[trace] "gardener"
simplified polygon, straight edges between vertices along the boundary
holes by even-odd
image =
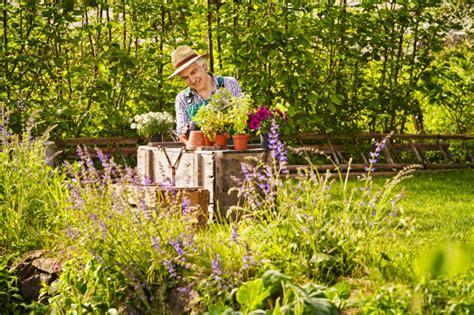
[[[190,127],[191,121],[199,108],[208,103],[211,96],[215,93],[218,88],[223,87],[227,88],[234,96],[238,97],[242,96],[241,88],[237,80],[232,77],[227,77],[217,76],[212,73],[207,71],[207,58],[208,54],[199,55],[192,49],[188,46],[179,46],[171,55],[172,63],[175,70],[168,78],[178,75],[185,81],[188,87],[177,95],[175,102],[177,128],[177,132],[180,136],[180,140],[185,139]]]

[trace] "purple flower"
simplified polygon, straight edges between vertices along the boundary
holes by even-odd
[[[255,265],[255,262],[251,256],[249,256],[245,255],[243,258],[244,263],[243,268],[245,270],[249,268],[250,264],[253,265]]]
[[[366,172],[371,171],[371,172],[375,172],[375,168],[374,167],[370,168],[368,167],[364,167],[364,169]]]
[[[165,260],[163,263],[166,267],[170,275],[174,278],[178,277],[174,267],[173,262],[169,260]]]
[[[161,248],[160,244],[156,237],[153,236],[152,239],[153,245],[152,245],[155,250],[159,251]]]
[[[190,207],[189,209],[190,203],[190,199],[188,197],[184,197],[182,203],[182,215],[183,217],[187,217],[190,213]]]
[[[220,254],[216,254],[215,258],[212,259],[212,267],[213,275],[215,280],[221,280],[222,271],[220,266],[221,264]]]
[[[231,239],[234,243],[238,244],[238,236],[237,232],[238,226],[239,225],[235,224],[232,226]]]
[[[286,173],[286,168],[284,167],[286,164],[288,159],[284,144],[280,141],[279,140],[279,133],[278,135],[279,125],[274,121],[276,120],[272,120],[271,131],[269,137],[269,149],[271,150],[271,154],[272,158],[280,164],[281,169],[282,173]]]
[[[392,211],[390,212],[389,213],[390,216],[396,216],[397,214],[396,201],[393,199],[391,199],[391,201]]]
[[[183,248],[181,241],[178,239],[174,240],[176,241],[171,240],[170,239],[168,243],[173,246],[173,247],[179,256],[183,256],[184,255]]]
[[[268,119],[268,118],[273,116],[270,111],[269,111],[267,107],[263,106],[257,111],[258,112],[254,115],[261,121],[263,121]]]

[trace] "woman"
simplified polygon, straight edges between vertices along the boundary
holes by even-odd
[[[177,125],[177,134],[182,136],[186,134],[189,130],[192,119],[200,107],[208,103],[211,96],[215,93],[218,88],[223,87],[227,88],[234,96],[238,97],[242,96],[241,88],[237,80],[232,77],[227,77],[217,76],[212,73],[207,71],[207,58],[208,54],[199,55],[188,46],[179,46],[171,55],[172,63],[175,70],[168,78],[178,75],[185,81],[188,87],[177,95],[175,102],[176,117]]]

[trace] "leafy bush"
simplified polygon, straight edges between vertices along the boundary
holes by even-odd
[[[347,284],[341,283],[334,287],[329,289],[323,286],[311,284],[300,286],[293,283],[290,277],[284,275],[277,271],[269,270],[264,273],[262,277],[243,283],[236,292],[236,299],[240,306],[240,311],[245,313],[260,314],[264,314],[270,311],[273,314],[339,314],[339,310],[327,297],[331,297],[340,301],[340,297],[347,299],[350,293],[350,288]],[[207,314],[218,314],[225,309],[228,313],[230,310],[218,305],[211,305]]]

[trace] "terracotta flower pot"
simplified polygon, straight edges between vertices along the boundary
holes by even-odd
[[[227,147],[227,143],[228,135],[226,134],[218,134],[217,133],[215,142],[216,146],[223,148],[224,149],[228,148]]]
[[[234,143],[234,149],[237,150],[247,150],[248,147],[249,135],[234,135],[232,136]]]
[[[205,135],[204,136],[204,146],[213,146],[214,144],[214,142],[210,141],[208,137]]]
[[[189,137],[189,138],[186,144],[186,149],[189,150],[195,150],[196,148],[204,145],[204,135],[202,131],[191,131]]]

